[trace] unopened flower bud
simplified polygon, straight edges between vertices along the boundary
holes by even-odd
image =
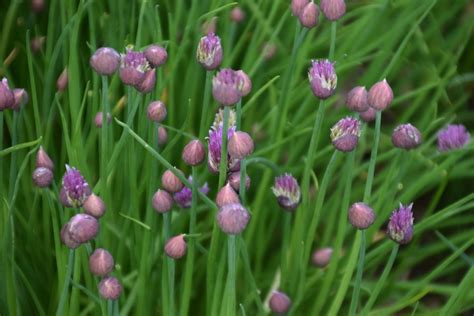
[[[25,89],[13,89],[13,92],[15,101],[12,107],[13,110],[18,111],[25,105],[27,104],[29,99],[28,94]]]
[[[149,46],[145,49],[144,54],[149,63],[154,67],[158,67],[166,63],[168,56],[166,49],[158,45],[154,44]]]
[[[162,187],[167,191],[171,193],[175,193],[181,190],[184,186],[180,179],[172,172],[172,171],[168,170],[163,173],[161,180]],[[181,173],[182,172],[178,170],[178,172],[180,172]]]
[[[312,258],[312,262],[314,266],[322,268],[326,267],[329,263],[333,252],[333,249],[328,247],[329,248],[324,248],[318,249],[313,253]]]
[[[159,101],[153,101],[148,105],[147,112],[147,118],[155,122],[161,122],[165,119],[167,115],[167,111],[166,106],[163,102]]]
[[[237,159],[242,159],[249,155],[253,152],[254,148],[254,144],[252,138],[248,133],[240,131],[236,131],[229,140],[228,151],[231,157]]]
[[[173,205],[173,199],[172,197],[167,191],[163,190],[157,190],[157,192],[153,195],[152,204],[153,208],[159,213],[165,213],[171,210],[171,209]]]
[[[267,42],[263,44],[261,52],[262,52],[263,57],[265,60],[269,60],[272,59],[275,55],[277,51],[276,45],[270,42]]]
[[[2,111],[7,108],[11,108],[14,106],[15,102],[15,97],[13,92],[10,88],[8,84],[8,80],[4,77],[0,83],[0,111]]]
[[[313,2],[311,1],[304,7],[299,16],[299,20],[303,27],[310,29],[314,27],[318,24],[319,18],[319,9],[317,5]]]
[[[146,72],[142,81],[137,85],[135,87],[140,93],[145,94],[150,93],[155,88],[156,80],[156,70],[154,67],[153,69],[146,71]]]
[[[35,169],[32,175],[32,177],[34,184],[38,187],[42,188],[47,187],[52,183],[54,176],[52,170],[42,167],[40,167]]]
[[[89,260],[89,268],[92,274],[96,276],[101,277],[108,275],[113,270],[114,266],[114,261],[113,257],[106,249],[98,248],[90,255]]]
[[[44,10],[45,6],[45,0],[32,0],[31,5],[32,11],[37,14],[41,13]]]
[[[104,201],[98,196],[96,194],[92,193],[92,194],[88,196],[84,202],[83,206],[85,213],[95,217],[95,218],[99,218],[103,216],[105,212],[106,208]]]
[[[304,7],[309,3],[309,0],[292,0],[291,3],[291,10],[293,15],[298,17],[301,13],[302,12]]]
[[[59,200],[63,206],[69,208],[73,206],[70,204],[64,188],[61,188],[60,191],[59,196]]]
[[[36,156],[36,160],[35,164],[36,168],[43,167],[49,169],[53,171],[54,169],[54,164],[42,146],[40,146]]]
[[[285,173],[284,175],[276,177],[274,187],[272,187],[272,190],[277,199],[278,204],[284,209],[288,211],[292,211],[296,209],[300,201],[301,194],[299,185],[296,179],[289,173]]]
[[[142,52],[133,51],[131,47],[127,47],[126,54],[121,54],[121,63],[119,72],[120,78],[125,85],[137,86],[145,79],[145,74],[150,68],[149,64],[145,56]]]
[[[360,123],[357,119],[350,117],[346,117],[337,122],[331,129],[331,137],[332,143],[337,150],[345,152],[349,152],[355,149],[356,145],[357,146],[360,134]]]
[[[439,131],[437,135],[438,149],[440,152],[444,152],[465,147],[470,141],[470,134],[467,130],[464,125],[460,124],[456,125],[457,124],[451,124]]]
[[[238,172],[233,172],[229,175],[228,180],[229,183],[233,189],[237,192],[239,192],[240,188],[240,179],[241,179],[239,170]],[[248,190],[250,186],[250,182],[251,182],[250,178],[247,174],[246,176],[245,181],[245,186],[246,190]]]
[[[94,123],[96,127],[101,128],[102,128],[103,124],[103,112],[98,112],[95,117],[94,119]],[[109,124],[111,123],[112,119],[111,114],[109,113],[107,113],[106,118],[106,123]]]
[[[239,70],[235,72],[241,77],[242,81],[241,91],[242,97],[244,97],[248,95],[251,91],[252,87],[252,83],[248,75],[242,70]]]
[[[219,71],[212,81],[212,91],[214,99],[219,103],[226,106],[230,106],[236,104],[240,100],[242,96],[242,92],[243,82],[242,77],[235,71],[231,69],[226,68]]]
[[[309,70],[308,75],[312,91],[315,96],[321,99],[326,99],[334,94],[337,84],[337,76],[334,67],[333,63],[326,59],[320,59],[318,60],[313,60],[311,68]]]
[[[355,228],[363,230],[368,228],[374,223],[375,219],[375,214],[373,210],[366,203],[358,202],[353,204],[350,208],[348,213],[348,217],[350,222]]]
[[[238,203],[240,202],[239,196],[237,194],[234,190],[230,185],[228,182],[227,184],[220,189],[216,197],[216,203],[219,208],[220,208],[227,204]]]
[[[245,18],[245,12],[239,7],[235,7],[231,10],[230,14],[230,18],[233,22],[237,23],[241,23]]]
[[[71,249],[75,249],[81,245],[81,243],[74,240],[71,236],[69,227],[69,223],[67,223],[63,225],[63,226],[60,233],[61,235],[61,240],[65,246],[66,246]]]
[[[400,205],[399,209],[394,211],[391,215],[387,230],[387,233],[390,239],[400,244],[408,244],[411,240],[413,236],[413,224],[414,220],[412,211],[413,203],[407,206]]]
[[[196,57],[198,62],[207,70],[213,70],[219,67],[222,61],[223,53],[220,38],[211,32],[205,36],[200,39],[196,53]]]
[[[119,297],[122,291],[122,287],[119,281],[114,277],[105,277],[107,278],[103,278],[99,284],[99,292],[102,298],[109,300],[117,300]]]
[[[35,54],[41,51],[43,48],[46,38],[45,36],[38,36],[31,39],[30,44],[31,51]]]
[[[345,0],[321,0],[320,5],[321,9],[323,12],[326,18],[331,21],[335,21],[339,19],[345,14],[346,10],[346,5],[344,1]]]
[[[222,231],[230,235],[236,235],[241,233],[246,227],[250,219],[250,215],[246,209],[239,203],[233,203],[231,204],[226,204],[222,207],[220,209],[217,215],[218,224]]]
[[[368,123],[374,121],[376,117],[377,111],[371,107],[369,107],[366,111],[362,112],[360,112],[360,116],[362,120]]]
[[[100,75],[109,76],[116,72],[120,65],[120,59],[121,61],[120,55],[117,51],[112,48],[106,47],[98,48],[95,53],[91,57],[89,61],[92,68]]]
[[[346,103],[348,109],[354,111],[359,112],[363,112],[368,110],[369,109],[368,98],[368,93],[365,87],[361,86],[357,86],[350,91],[347,96]]]
[[[90,215],[81,213],[74,216],[69,220],[69,227],[68,225],[70,237],[75,241],[79,243],[84,243],[89,241],[95,238],[99,231],[99,223],[96,218]]]
[[[159,126],[157,131],[158,137],[158,145],[162,146],[166,144],[168,139],[167,132],[165,128],[161,126]]]
[[[393,92],[391,88],[385,79],[382,81],[378,82],[371,87],[368,94],[368,98],[369,106],[373,108],[378,111],[385,110],[391,103],[393,99]]]
[[[394,130],[392,134],[392,142],[394,146],[399,148],[408,150],[413,149],[417,147],[421,144],[422,140],[421,134],[417,128],[410,124],[404,124],[397,126]]]
[[[272,312],[279,314],[283,314],[287,313],[290,308],[291,304],[291,300],[290,299],[284,292],[278,291],[273,291],[272,295],[269,301],[269,306]]]
[[[184,162],[188,165],[192,166],[196,166],[200,164],[204,161],[205,155],[205,150],[204,146],[200,141],[196,139],[197,140],[193,140],[186,145],[183,150],[182,154],[182,158]]]
[[[63,92],[67,87],[68,83],[68,73],[67,68],[65,68],[58,78],[56,84],[57,89],[59,92]]]
[[[182,257],[186,254],[187,246],[186,242],[184,238],[185,234],[180,234],[182,235],[178,235],[171,238],[166,242],[164,250],[167,256],[174,259],[178,259]]]

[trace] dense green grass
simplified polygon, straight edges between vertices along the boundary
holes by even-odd
[[[319,25],[301,36],[300,25],[289,9],[289,1],[277,0],[204,1],[50,0],[44,12],[32,14],[29,2],[9,1],[0,11],[0,77],[7,77],[12,87],[25,87],[31,100],[18,114],[8,110],[0,114],[1,145],[0,158],[0,315],[50,315],[56,312],[66,276],[69,250],[59,241],[59,229],[77,210],[63,208],[57,198],[65,163],[78,168],[107,205],[106,215],[100,220],[101,232],[91,246],[107,248],[116,260],[115,274],[125,287],[117,306],[123,315],[233,315],[258,315],[268,313],[268,296],[272,289],[283,289],[293,301],[291,315],[345,315],[349,313],[362,235],[347,223],[348,205],[365,199],[377,213],[376,223],[365,232],[367,247],[357,313],[364,308],[377,287],[380,293],[370,309],[370,315],[469,315],[474,311],[473,273],[474,144],[463,149],[441,154],[436,149],[436,131],[450,122],[462,123],[474,131],[473,98],[474,63],[473,54],[474,9],[469,0],[381,0],[347,1],[347,14],[334,26],[321,15]],[[209,183],[211,200],[215,199],[219,177],[210,174],[205,165],[190,170],[181,159],[182,148],[194,136],[203,140],[219,106],[212,100],[200,131],[206,89],[206,73],[195,60],[195,51],[204,23],[217,16],[217,32],[224,46],[223,66],[246,71],[254,82],[251,94],[242,100],[242,129],[252,134],[257,148],[245,166],[252,183],[245,195],[245,204],[253,215],[247,228],[235,241],[236,293],[234,306],[231,282],[226,286],[228,248],[225,235],[215,226],[216,209],[209,200],[195,199],[198,214],[193,232],[201,234],[190,242],[187,256],[175,262],[163,256],[164,237],[189,232],[190,210],[175,209],[166,216],[154,212],[150,201],[168,164]],[[94,115],[104,107],[101,78],[90,69],[88,60],[97,47],[110,46],[121,52],[128,43],[140,48],[156,42],[168,48],[168,63],[159,69],[155,92],[144,96],[126,88],[116,74],[109,79],[107,99],[114,116],[105,159],[101,157],[101,130],[93,126]],[[364,125],[358,149],[351,154],[335,153],[329,138],[329,128],[350,112],[343,106],[347,92],[356,85],[369,86],[386,77],[396,95],[392,106],[382,114],[380,135],[373,123]],[[88,250],[82,245],[75,253],[73,275],[64,306],[64,315],[107,314],[107,303],[98,297],[97,282],[87,268]],[[395,244],[383,234],[390,214],[400,203],[414,202],[415,232],[412,243],[400,247],[392,268],[385,281],[377,286]],[[307,77],[311,59],[331,56],[336,63],[338,87],[335,95],[322,104],[312,95]],[[280,209],[271,191],[275,174],[291,171],[302,184],[303,204],[291,215]],[[55,162],[55,185],[48,189],[34,188],[31,179],[35,154],[41,144]],[[392,147],[391,132],[397,124],[411,122],[423,133],[424,143],[420,148],[408,152]],[[157,148],[156,127],[146,117],[146,105],[159,98],[167,104],[168,143]],[[334,247],[332,261],[326,269],[312,268],[309,258],[314,248]],[[324,112],[317,148],[308,152],[315,116]],[[247,14],[244,22],[237,25],[229,20],[230,9],[238,4]],[[55,81],[66,66],[69,74],[68,90],[57,94]],[[264,60],[260,50],[266,41],[277,46],[277,53],[272,60]],[[33,53],[28,43],[35,36],[47,36],[42,52]],[[375,136],[380,136],[375,164],[373,183],[369,166]]]

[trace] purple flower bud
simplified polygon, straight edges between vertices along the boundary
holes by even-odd
[[[185,186],[182,190],[179,191],[174,194],[174,199],[181,208],[190,208],[192,203],[192,189]],[[207,182],[200,188],[199,187],[199,191],[206,195],[208,194],[209,190],[209,188]],[[188,177],[189,182],[193,183],[193,180],[192,175]]]
[[[158,145],[162,146],[166,144],[167,142],[168,137],[167,136],[167,132],[165,128],[159,125],[157,133],[158,135]]]
[[[230,14],[230,18],[233,22],[237,23],[241,23],[245,18],[245,12],[239,7],[235,7],[231,10]]]
[[[163,102],[159,101],[153,101],[148,105],[147,112],[147,118],[155,122],[161,122],[165,119],[167,115],[167,111],[166,106]]]
[[[42,167],[40,167],[35,169],[32,175],[32,179],[34,183],[37,187],[43,188],[47,187],[52,183],[54,176],[52,170]]]
[[[212,81],[213,86],[212,91],[214,99],[219,103],[226,106],[230,106],[235,104],[241,99],[242,95],[242,88],[244,83],[241,76],[235,71],[231,69],[226,68],[219,71]]]
[[[96,276],[101,277],[108,275],[113,270],[114,266],[114,261],[113,257],[106,249],[98,248],[90,255],[89,260],[89,268],[92,274]]]
[[[293,15],[295,16],[299,16],[303,10],[303,9],[309,2],[309,0],[292,0],[291,3],[291,10]]]
[[[272,295],[269,302],[269,306],[272,312],[279,314],[283,314],[287,313],[290,308],[291,304],[291,300],[290,299],[284,292],[278,291],[273,291]]]
[[[158,190],[154,195],[152,201],[152,205],[155,210],[159,213],[165,213],[171,210],[171,209],[173,205],[173,199],[172,197],[167,191],[163,190]]]
[[[117,300],[119,297],[122,291],[122,287],[119,281],[114,277],[107,277],[102,279],[98,286],[99,288],[99,292],[102,298],[110,300]]]
[[[438,150],[441,152],[462,148],[466,146],[470,141],[470,133],[466,130],[465,126],[461,124],[457,125],[451,124],[446,127],[438,132],[437,136],[438,146]]]
[[[45,6],[45,0],[32,0],[31,5],[32,11],[37,14],[41,13],[44,10]]]
[[[288,211],[294,211],[297,207],[300,201],[301,194],[299,185],[296,179],[289,173],[285,173],[284,175],[276,177],[274,187],[273,185],[272,190],[277,199],[278,204],[284,209]]]
[[[333,21],[335,21],[339,19],[345,14],[346,10],[346,5],[344,1],[345,0],[321,0],[320,5],[321,9],[328,20]]]
[[[153,69],[146,71],[143,81],[142,81],[137,85],[134,87],[142,94],[146,94],[152,92],[155,87],[156,79],[156,70],[154,67]]]
[[[14,106],[15,102],[15,97],[13,92],[9,87],[8,82],[9,81],[5,78],[4,77],[0,83],[0,111],[2,111],[7,108],[11,108]]]
[[[204,161],[205,155],[205,150],[204,146],[200,141],[196,139],[197,140],[193,140],[186,145],[183,150],[182,154],[182,158],[185,163],[190,166],[196,166],[200,164]]]
[[[219,208],[221,208],[225,205],[227,204],[240,203],[240,201],[239,197],[232,187],[231,187],[229,183],[228,183],[220,189],[216,197],[216,203]]]
[[[56,84],[56,85],[58,92],[62,92],[66,90],[68,83],[68,73],[67,68],[65,68],[58,78]]]
[[[333,249],[328,247],[329,248],[324,248],[318,249],[313,253],[312,258],[312,262],[314,266],[322,268],[326,267],[329,263],[333,252]]]
[[[196,58],[199,64],[200,64],[207,70],[213,70],[219,67],[222,61],[223,53],[220,38],[212,32],[205,36],[200,39],[196,53]]]
[[[79,207],[83,205],[84,200],[92,193],[87,182],[76,168],[66,165],[66,172],[63,177],[62,184],[63,189],[68,202],[72,207]]]
[[[365,87],[361,86],[357,86],[350,91],[347,96],[346,103],[348,109],[353,111],[360,112],[364,112],[368,110],[369,109],[368,98],[368,93]]]
[[[94,119],[94,123],[96,127],[101,128],[102,128],[103,122],[103,112],[98,112],[95,117]],[[106,123],[109,124],[111,123],[112,119],[111,114],[109,113],[107,113],[106,118]]]
[[[228,180],[228,181],[233,189],[237,192],[239,192],[240,188],[240,173],[238,170],[237,172],[233,172],[229,175]],[[251,178],[247,175],[246,174],[245,182],[245,186],[247,190],[249,189],[251,180],[249,179]]]
[[[119,74],[122,81],[126,85],[138,86],[145,78],[145,74],[150,68],[149,64],[145,56],[142,52],[133,51],[131,47],[127,47],[126,54],[121,54],[121,62]]]
[[[208,165],[210,170],[215,173],[219,171],[220,162],[221,158],[222,136],[222,126],[220,126],[216,129],[212,128],[209,133],[208,144]],[[231,138],[235,131],[235,127],[228,128],[228,140]],[[235,160],[230,158],[228,154],[228,168],[235,166]]]
[[[243,84],[242,82],[241,91],[242,97],[244,97],[248,95],[251,91],[252,87],[252,83],[248,75],[242,70],[239,70],[235,72],[241,77]]]
[[[98,196],[93,193],[92,194],[88,196],[84,202],[83,206],[85,213],[95,217],[95,218],[99,218],[103,216],[105,212],[106,208],[104,201]]]
[[[385,79],[382,81],[378,82],[371,87],[368,94],[368,98],[369,106],[373,108],[378,111],[385,110],[391,103],[393,99],[393,92],[391,88]]]
[[[154,44],[149,46],[145,49],[144,54],[149,63],[154,67],[158,67],[166,63],[168,56],[166,49],[158,45]]]
[[[185,255],[186,254],[187,246],[186,242],[184,238],[185,234],[180,234],[182,235],[178,235],[171,238],[166,242],[164,250],[166,255],[174,259],[179,259]]]
[[[368,123],[374,121],[376,117],[377,111],[375,110],[371,107],[369,107],[366,111],[362,112],[360,112],[360,115],[361,119]]]
[[[69,224],[70,223],[67,223],[63,225],[63,226],[60,233],[61,235],[61,239],[64,245],[71,249],[75,249],[80,246],[81,243],[73,239],[70,233]]]
[[[237,159],[242,159],[251,154],[254,149],[254,145],[253,141],[251,137],[248,133],[240,131],[235,131],[229,140],[228,145],[228,150],[231,157]]]
[[[54,164],[53,162],[45,151],[41,145],[36,156],[36,160],[35,164],[36,168],[43,167],[49,169],[53,171],[54,169]]]
[[[312,66],[309,70],[308,75],[311,86],[312,91],[315,96],[321,99],[325,99],[333,95],[337,85],[337,76],[334,67],[333,63],[326,59],[321,59],[312,61]]]
[[[410,124],[404,124],[397,126],[394,130],[392,134],[392,142],[394,146],[399,148],[408,150],[413,149],[417,147],[421,144],[422,140],[421,134],[417,128]]]
[[[348,215],[349,220],[352,225],[356,228],[361,230],[366,229],[372,225],[375,220],[375,214],[373,210],[366,204],[361,202],[357,202],[352,205],[349,210]]]
[[[318,24],[319,20],[319,9],[317,5],[313,2],[309,2],[303,9],[298,17],[299,17],[299,20],[303,27],[310,29],[314,27]]]
[[[250,219],[250,215],[246,209],[239,203],[234,203],[230,204],[226,204],[222,207],[220,209],[217,215],[217,221],[219,226],[224,233],[231,235],[236,235],[241,233],[246,227]]]
[[[13,110],[18,111],[25,105],[27,104],[29,99],[28,94],[25,89],[13,89],[14,99],[15,100],[13,105],[12,108]]]
[[[161,180],[162,187],[167,191],[171,193],[175,193],[181,190],[184,186],[180,179],[172,172],[172,171],[168,170],[163,173]],[[182,172],[178,170],[178,172],[180,172],[181,173]]]
[[[338,121],[331,129],[331,137],[332,143],[337,150],[345,152],[349,152],[355,149],[356,145],[357,146],[360,134],[360,122],[356,119],[351,117],[347,117]]]
[[[120,59],[121,61],[120,55],[117,51],[112,48],[106,47],[98,48],[95,53],[90,58],[89,62],[91,66],[99,75],[103,75],[107,76],[111,75],[116,72],[120,64]]]
[[[409,205],[404,207],[401,203],[398,210],[393,211],[388,226],[387,233],[390,239],[400,244],[407,244],[411,241],[413,234],[413,224],[414,220],[412,211],[413,203]]]
[[[276,45],[270,42],[265,42],[262,47],[261,51],[264,59],[267,60],[269,60],[273,58],[276,54],[277,50]]]
[[[59,200],[63,206],[69,208],[73,206],[70,204],[65,191],[63,187],[62,189],[61,187],[59,195]]]
[[[99,224],[98,220],[94,217],[90,215],[81,213],[82,214],[77,214],[70,219],[68,228],[70,236],[73,240],[79,243],[85,243],[95,238],[99,231]]]
[[[35,54],[41,51],[43,48],[46,38],[45,36],[36,36],[30,41],[30,45],[31,51]]]

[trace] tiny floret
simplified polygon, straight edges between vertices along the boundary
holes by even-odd
[[[452,124],[446,127],[438,132],[437,137],[438,145],[438,149],[440,152],[444,152],[465,147],[470,141],[470,134],[467,130],[464,125],[460,124],[456,125]]]
[[[196,53],[196,58],[199,63],[207,70],[213,70],[219,67],[222,61],[223,53],[220,38],[212,32],[205,36],[200,39]]]
[[[309,70],[308,75],[312,91],[315,96],[321,99],[326,99],[333,95],[335,91],[337,84],[337,77],[333,63],[326,59],[320,59],[318,60],[313,60],[311,68]]]
[[[399,148],[408,150],[416,148],[422,143],[422,137],[420,131],[414,126],[408,123],[409,124],[404,124],[397,126],[394,130],[392,134],[392,142],[394,146]]]
[[[289,173],[285,173],[284,175],[276,177],[274,187],[273,185],[272,190],[277,199],[278,204],[284,209],[288,211],[292,211],[296,209],[300,201],[301,194],[299,185],[296,179]]]
[[[346,117],[337,122],[331,129],[331,137],[332,143],[337,150],[344,152],[349,152],[355,149],[356,145],[357,146],[360,134],[360,123],[357,119],[350,117]]]
[[[387,231],[389,238],[396,242],[400,244],[406,244],[410,242],[413,236],[413,224],[414,220],[412,211],[413,203],[409,205],[404,207],[401,203],[399,208],[392,213],[388,226]]]

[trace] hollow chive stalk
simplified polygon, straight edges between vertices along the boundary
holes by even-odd
[[[60,298],[58,306],[56,313],[56,316],[60,316],[64,315],[64,307],[68,297],[68,292],[72,274],[75,258],[75,250],[71,249],[70,248],[68,260],[68,264],[66,274],[64,281],[63,287]]]
[[[108,92],[108,79],[106,76],[102,76],[102,106],[103,104],[102,113],[102,117],[101,140],[101,165],[100,169],[101,173],[100,177],[102,183],[101,188],[101,192],[103,196],[106,203],[108,202],[106,193],[107,189],[107,163],[109,159],[108,150],[108,134],[109,128],[107,122],[107,114],[109,113]]]
[[[211,85],[213,72],[211,71],[207,71],[206,74],[203,102],[202,106],[201,123],[200,121],[199,138],[201,139],[204,137],[206,129],[206,124],[208,120],[208,115],[210,99],[211,89]]]
[[[228,289],[227,296],[228,294],[227,301],[227,311],[226,315],[230,316],[235,315],[236,305],[236,273],[236,236],[230,234],[228,237]]]

